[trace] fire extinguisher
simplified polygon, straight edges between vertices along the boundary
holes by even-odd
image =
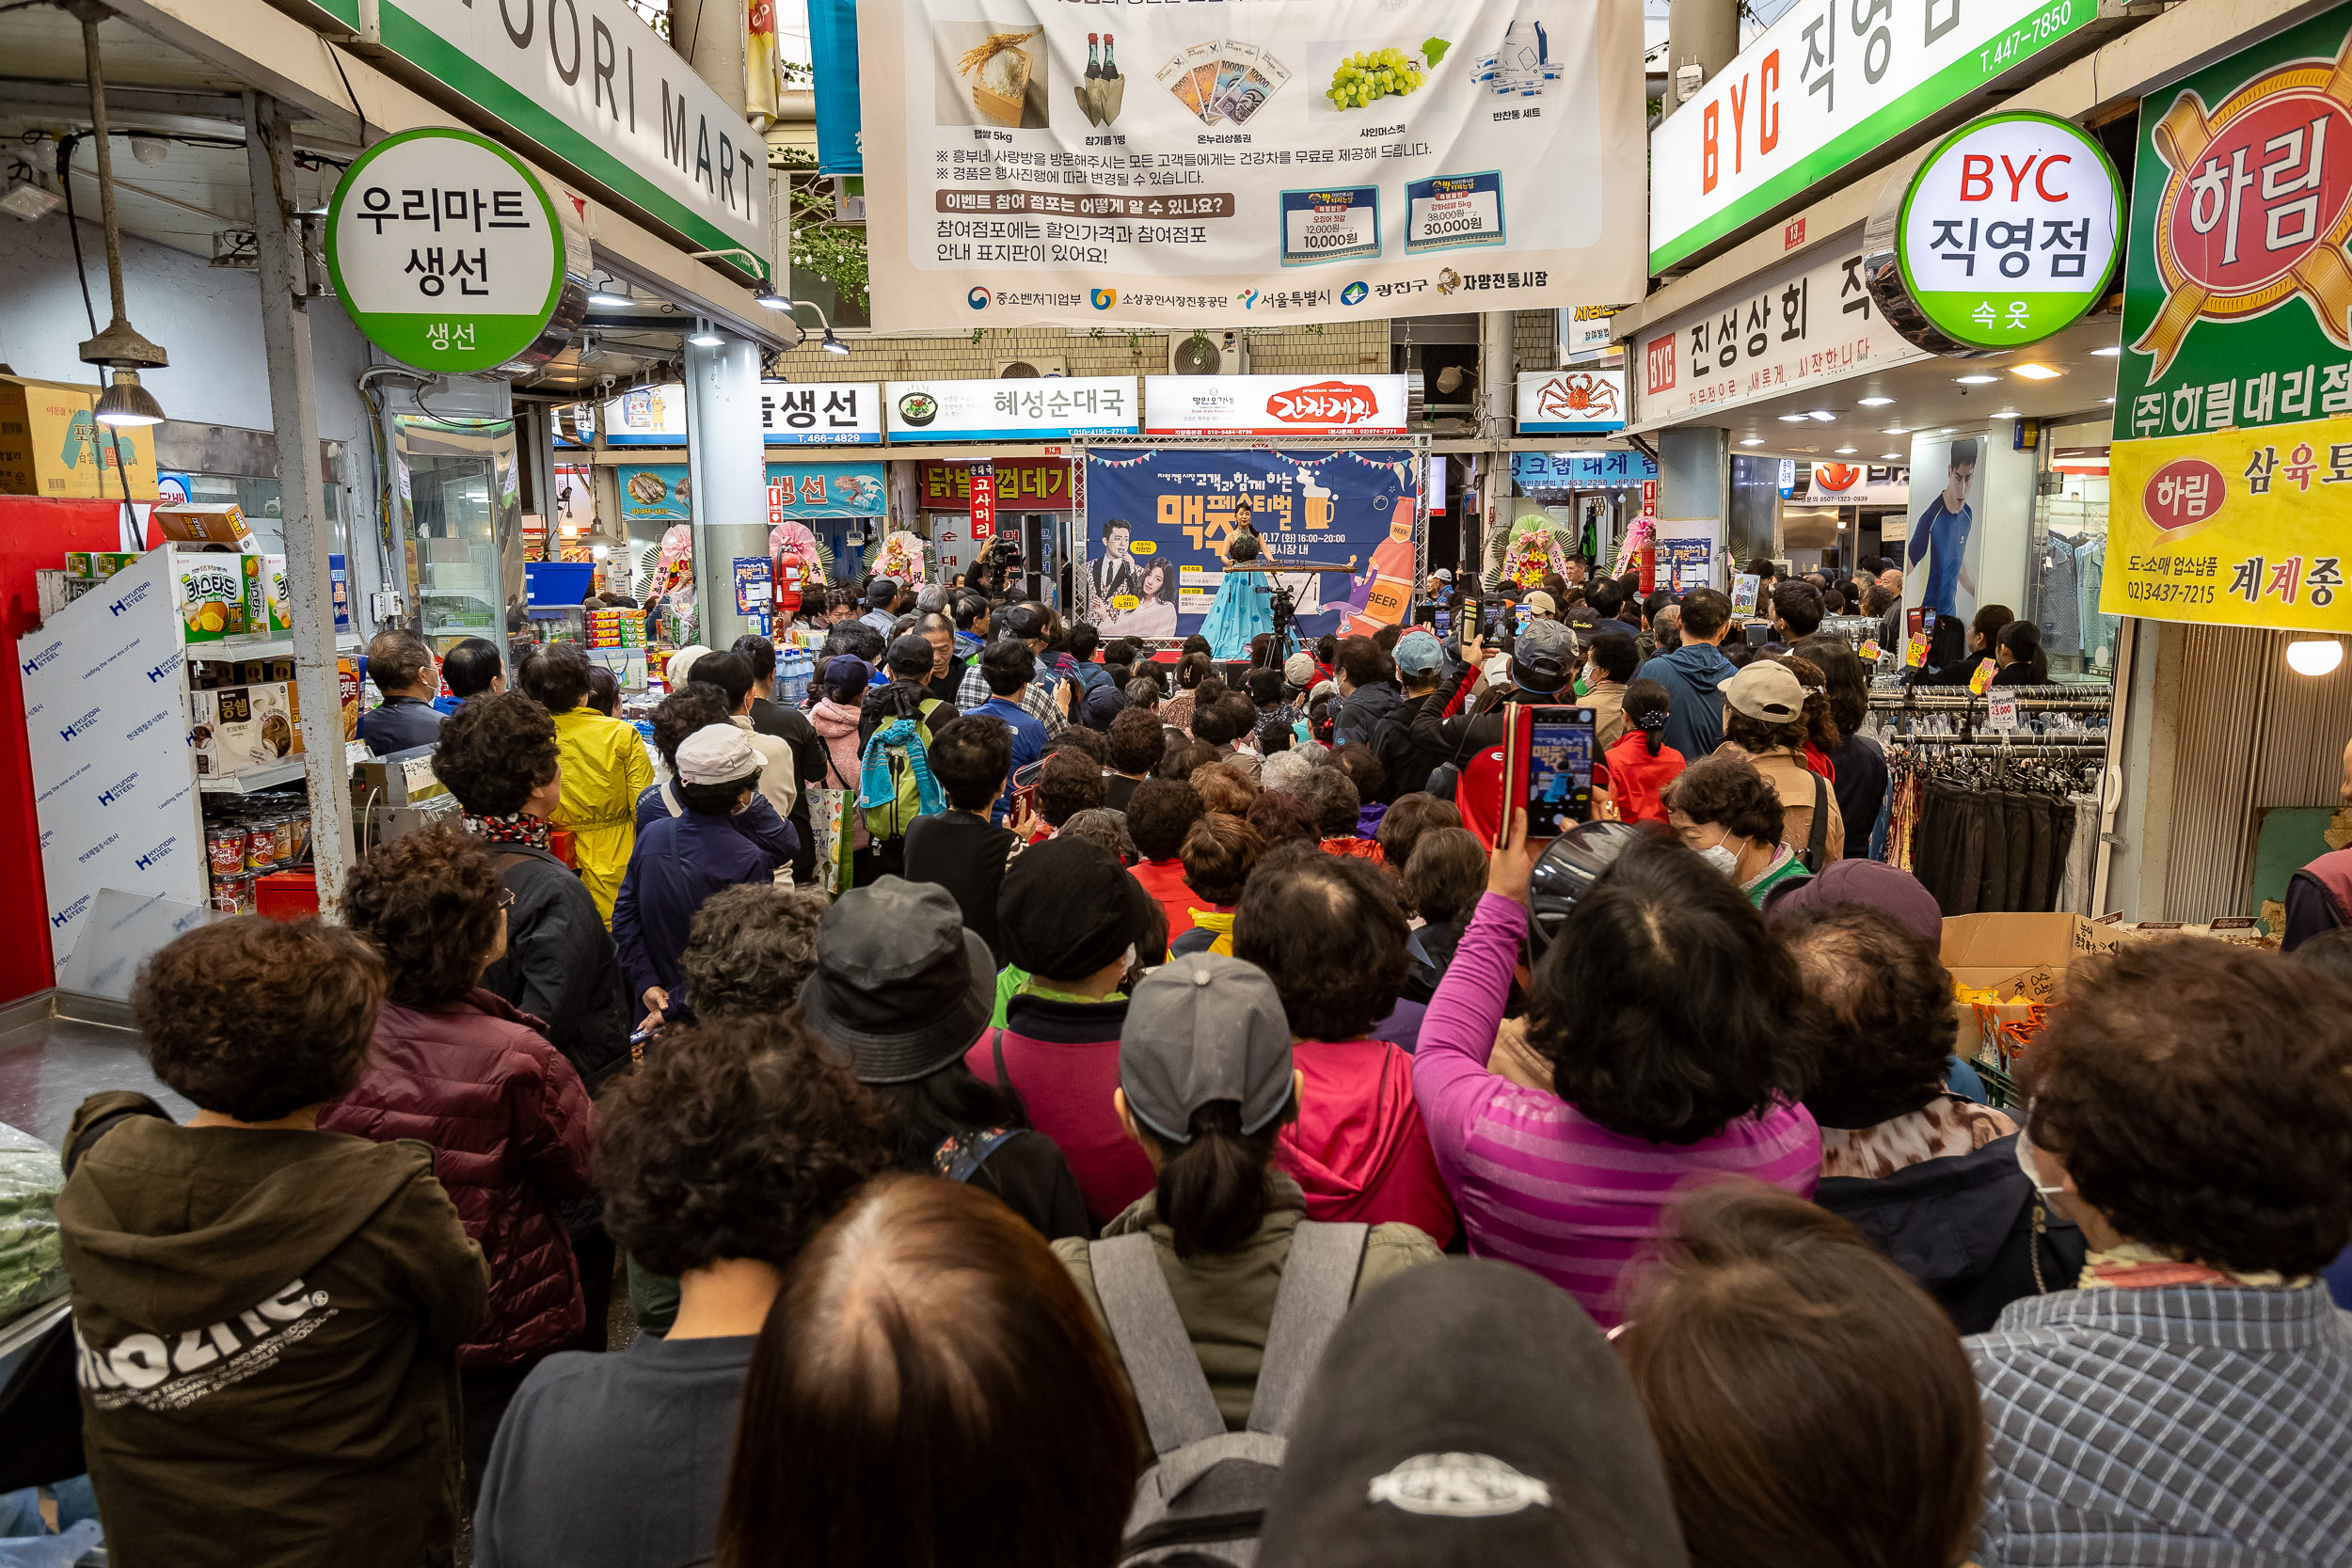
[[[798,554],[786,553],[776,557],[774,576],[774,611],[779,618],[797,613],[802,610],[805,562]]]
[[[1642,589],[1645,596],[1656,591],[1655,541],[1646,541],[1640,546],[1638,554]]]

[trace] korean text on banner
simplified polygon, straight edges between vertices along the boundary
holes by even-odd
[[[1818,184],[1950,118],[1942,113],[2023,68],[2100,15],[2094,0],[1799,0],[1661,124],[1651,139],[1651,268],[1661,271],[1789,207]]]
[[[2345,562],[2352,554],[2352,448],[2341,420],[2116,443],[2110,451],[2110,515],[2100,595],[2102,612],[2172,621],[2352,634],[2352,594],[2346,592]]]
[[[1277,579],[1295,596],[1297,629],[1308,638],[1330,632],[1368,634],[1399,623],[1418,579],[1422,465],[1409,450],[1285,451],[1131,450],[1104,448],[1089,451],[1085,484],[1087,561],[1080,564],[1077,599],[1105,637],[1176,638],[1198,631],[1222,581],[1222,546],[1246,511]],[[1347,571],[1329,573],[1280,569],[1284,561],[1344,563]]]
[[[1599,452],[1516,452],[1512,458],[1514,478],[1522,490],[1588,490],[1632,487],[1656,479],[1656,466],[1646,454],[1630,449]]]
[[[1548,308],[1640,297],[1645,288],[1641,11],[1633,0],[1327,0],[1311,5],[1041,6],[1017,22],[953,0],[881,0],[859,8],[860,88],[875,156],[866,162],[870,263],[878,331],[946,330],[1002,325],[1168,327],[1207,321],[1315,322],[1449,310]],[[1560,170],[1576,169],[1577,199],[1560,200]]]
[[[2294,424],[2352,412],[2352,7],[2339,7],[2144,98],[2130,213],[2114,432],[2119,465],[2123,442]],[[2234,454],[2246,444],[2232,435],[2223,444]],[[2125,613],[2161,614],[2137,606]],[[2279,439],[2281,455],[2296,443]]]
[[[1120,435],[1137,432],[1139,416],[1136,379],[1130,376],[1076,377],[892,382],[883,386],[891,436],[895,443],[991,439],[1057,440],[1085,435]]]
[[[1145,377],[1144,431],[1149,435],[1317,436],[1405,435],[1407,427],[1407,377],[1401,375],[1320,377],[1263,375],[1168,375]]]

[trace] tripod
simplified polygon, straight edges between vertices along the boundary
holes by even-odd
[[[1272,638],[1269,647],[1272,667],[1279,669],[1290,653],[1304,647],[1295,631],[1296,601],[1292,590],[1277,577],[1269,578]],[[1306,561],[1230,562],[1227,571],[1353,573],[1354,565]]]

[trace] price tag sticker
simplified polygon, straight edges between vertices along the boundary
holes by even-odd
[[[1915,669],[1925,667],[1929,646],[1928,637],[1924,634],[1915,634],[1908,640],[1905,654],[1905,663],[1907,667]]]
[[[1858,649],[1859,657],[1867,662],[1874,662],[1882,657],[1883,651],[1881,643],[1874,638],[1865,640]]]
[[[1990,700],[1986,728],[1995,732],[2014,732],[2019,726],[2019,713],[2017,701],[2013,697]]]
[[[1983,695],[1991,687],[1995,672],[1994,660],[1988,658],[1980,661],[1971,676],[1968,687],[1973,694]]]

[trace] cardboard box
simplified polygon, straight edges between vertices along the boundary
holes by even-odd
[[[156,500],[157,478],[151,426],[100,426],[93,417],[101,388],[0,375],[0,493],[74,499]]]
[[[223,503],[186,503],[153,508],[151,518],[166,538],[184,543],[202,543],[242,546],[251,542],[252,533],[236,502]]]
[[[2008,1072],[2037,1026],[2040,1010],[2059,996],[2067,968],[2079,955],[2107,950],[2129,939],[2113,921],[2100,922],[2071,913],[1990,913],[1947,917],[1943,924],[1942,958],[1957,987],[1995,995],[1997,1002],[1955,1001],[1959,1033],[1954,1051],[1964,1059],[1982,1059]]]
[[[289,682],[265,684],[192,690],[189,694],[193,742],[199,776],[225,777],[272,766],[303,752],[295,689]]]
[[[287,604],[285,557],[246,554],[239,560],[244,580],[244,604],[246,625],[251,635],[279,637],[291,634],[291,622]]]
[[[177,599],[186,642],[193,644],[215,642],[247,633],[246,585],[236,556],[184,553],[177,556]]]
[[[364,694],[364,684],[352,657],[344,657],[338,659],[339,693],[342,721],[342,735],[347,743],[358,738],[361,700]]]

